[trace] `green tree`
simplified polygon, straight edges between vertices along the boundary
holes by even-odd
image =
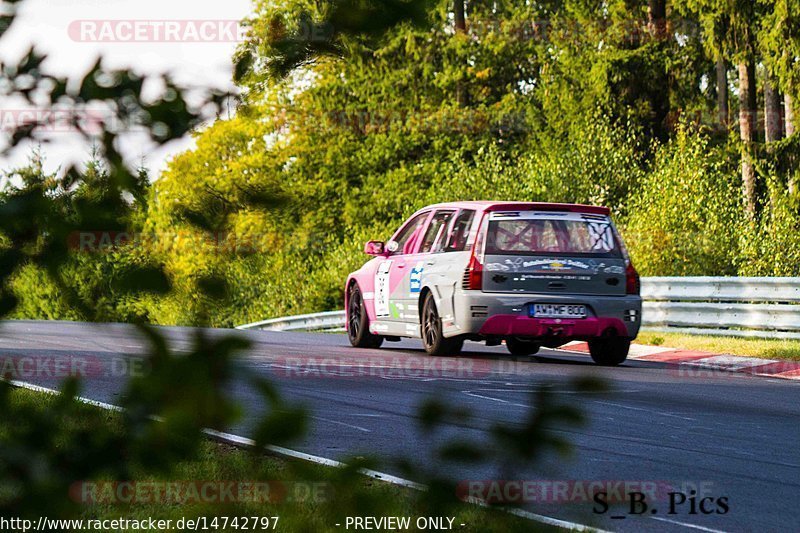
[[[287,198],[290,187],[280,181],[287,158],[281,156],[281,144],[274,137],[278,124],[269,122],[268,117],[254,116],[252,109],[227,120],[219,120],[197,136],[197,148],[175,158],[154,186],[146,221],[143,230],[154,258],[163,263],[175,286],[175,290],[154,311],[154,320],[167,323],[192,324],[201,319],[217,325],[218,317],[226,317],[220,302],[207,299],[199,289],[210,277],[221,276],[232,259],[244,260],[256,253],[267,254],[284,247],[297,236],[285,229],[291,227],[295,214],[290,210],[277,211],[270,209]]]
[[[763,5],[749,0],[734,0],[730,2],[719,0],[675,0],[680,11],[690,16],[696,16],[702,25],[706,46],[713,57],[730,60],[737,64],[739,83],[739,132],[742,143],[741,170],[745,205],[750,216],[755,216],[758,210],[758,192],[754,157],[758,115],[757,98],[756,66],[759,58],[757,37],[760,30],[764,13]]]

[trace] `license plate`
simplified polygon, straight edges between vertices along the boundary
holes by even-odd
[[[585,305],[557,304],[535,304],[529,310],[530,316],[538,318],[585,318],[587,314]]]

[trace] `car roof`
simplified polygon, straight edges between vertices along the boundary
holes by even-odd
[[[482,211],[519,210],[563,211],[607,215],[611,214],[609,207],[578,204],[535,202],[491,201],[459,201],[457,202],[451,202],[435,204],[427,206],[423,209],[438,208],[464,208]]]

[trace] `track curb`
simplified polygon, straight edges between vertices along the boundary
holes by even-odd
[[[731,372],[753,376],[795,380],[800,380],[800,362],[794,361],[765,359],[728,354],[707,352],[639,344],[633,343],[628,358],[628,360],[662,363],[668,364],[684,370],[689,374],[693,372]],[[562,351],[585,354],[589,353],[588,342],[573,342],[565,345],[558,350]]]

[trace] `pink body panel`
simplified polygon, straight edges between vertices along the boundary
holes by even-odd
[[[510,336],[550,337],[555,336],[573,339],[588,338],[594,338],[600,336],[609,329],[614,330],[618,336],[627,336],[627,329],[621,320],[614,318],[602,318],[590,317],[579,320],[530,318],[525,316],[515,315],[495,315],[488,318],[482,327],[479,333],[485,335]]]
[[[349,275],[346,281],[344,299],[344,307],[348,310],[349,298],[348,289],[353,281],[358,284],[362,294],[374,294],[375,271],[380,260],[385,259],[381,257],[377,260],[373,259],[365,265],[360,270]],[[365,300],[367,316],[370,321],[375,321],[375,316],[374,307],[372,303],[372,298]],[[346,330],[349,326],[346,320]]]

